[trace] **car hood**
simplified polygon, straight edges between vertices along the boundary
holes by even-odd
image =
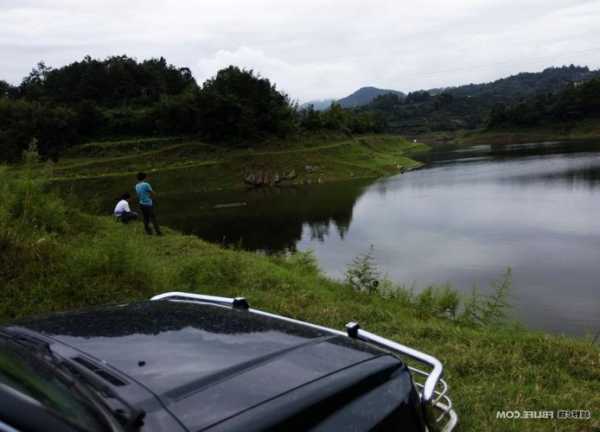
[[[150,301],[76,313],[61,314],[20,324],[79,351],[104,365],[117,370],[148,389],[188,428],[198,430],[208,427],[267,401],[337,372],[371,361],[387,359],[383,368],[399,369],[403,364],[379,350],[354,340],[325,331],[256,314],[252,312],[214,305],[168,301]]]

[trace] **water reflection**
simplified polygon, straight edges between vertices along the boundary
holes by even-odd
[[[333,276],[340,277],[353,256],[366,250],[369,244],[375,244],[377,261],[392,279],[420,289],[428,285],[447,282],[468,293],[476,284],[484,291],[510,266],[513,271],[513,302],[517,317],[532,327],[551,331],[578,334],[597,331],[600,327],[600,301],[597,284],[600,274],[597,264],[600,259],[600,192],[597,186],[600,178],[600,154],[585,152],[560,155],[550,154],[513,158],[490,155],[460,163],[436,162],[427,169],[384,180],[370,187],[355,205],[353,223],[344,241],[329,237],[325,243],[315,242],[304,236],[298,249],[314,249],[323,267]]]
[[[212,242],[240,245],[246,249],[273,252],[295,249],[304,236],[304,227],[308,228],[308,235],[311,241],[324,241],[334,235],[343,241],[352,222],[354,206],[357,200],[365,191],[368,181],[356,181],[326,186],[304,186],[262,189],[233,192],[201,193],[167,196],[161,200],[161,217],[171,226],[188,233],[192,233]]]

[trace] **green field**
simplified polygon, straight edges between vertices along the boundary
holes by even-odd
[[[237,189],[245,187],[244,178],[249,173],[266,173],[271,176],[294,172],[294,177],[281,183],[288,184],[320,183],[350,179],[385,176],[418,167],[422,164],[410,157],[413,152],[428,150],[427,146],[410,142],[398,136],[375,135],[352,137],[342,135],[297,137],[293,142],[270,142],[258,148],[245,148],[225,149],[190,138],[145,139],[91,143],[71,149],[66,156],[53,166],[51,175],[56,182],[84,185],[86,180],[102,180],[101,190],[119,190],[120,185],[129,184],[138,171],[147,171],[165,194],[183,187],[187,191],[203,191],[227,189]]]
[[[558,123],[552,126],[532,128],[518,128],[512,127],[507,130],[498,129],[490,130],[485,129],[469,130],[462,130],[451,132],[436,132],[420,135],[418,139],[434,148],[442,146],[456,148],[481,144],[500,145],[546,142],[551,141],[573,141],[600,140],[600,119],[588,119],[581,121],[574,125],[565,125]]]
[[[42,166],[21,167],[18,177],[6,169],[0,170],[0,284],[3,300],[0,304],[0,320],[4,322],[32,315],[149,298],[160,292],[176,290],[228,296],[246,296],[255,307],[337,328],[355,319],[365,328],[437,356],[446,366],[446,375],[463,431],[591,431],[600,428],[600,349],[589,339],[576,339],[528,331],[517,325],[466,319],[452,291],[434,290],[418,296],[402,290],[393,295],[388,291],[369,293],[357,291],[345,282],[331,280],[322,275],[310,253],[270,256],[224,248],[169,230],[164,237],[145,237],[141,224],[121,225],[107,217],[92,216],[81,212],[73,198],[65,200],[48,192]],[[592,410],[593,420],[497,420],[497,410],[558,410],[563,409]],[[332,155],[349,149],[341,146],[316,151]],[[366,145],[353,142],[346,146],[358,152]],[[486,300],[481,298],[478,305],[485,316]]]

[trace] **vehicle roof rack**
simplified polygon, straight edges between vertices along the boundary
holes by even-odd
[[[170,300],[195,301],[199,302],[219,305],[224,306],[230,306],[235,309],[249,310],[249,302],[243,297],[238,297],[234,298],[205,295],[181,292],[168,292],[151,297],[151,300],[164,300],[162,299]]]
[[[437,358],[407,346],[398,343],[361,329],[359,324],[355,322],[348,322],[345,332],[314,324],[255,309],[251,309],[247,300],[242,297],[232,298],[181,292],[168,292],[151,297],[152,301],[162,300],[201,303],[223,306],[232,308],[305,326],[358,340],[375,345],[397,356],[407,357],[432,369],[428,371],[410,365],[406,365],[412,373],[414,382],[419,391],[419,395],[422,403],[428,428],[432,432],[449,432],[453,430],[458,422],[458,417],[448,396],[448,384],[442,379],[443,371],[443,365]]]

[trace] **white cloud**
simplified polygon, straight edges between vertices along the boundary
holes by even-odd
[[[294,98],[305,99],[342,96],[365,84],[408,90],[491,80],[524,70],[538,70],[548,65],[576,63],[600,68],[600,3],[596,1],[558,0],[460,0],[423,0],[419,2],[401,2],[389,0],[306,0],[302,2],[275,0],[221,0],[217,2],[185,0],[91,0],[83,2],[78,0],[0,0],[0,77],[17,83],[41,58],[54,67],[66,64],[89,54],[96,57],[125,53],[140,58],[163,55],[172,63],[191,67],[199,80],[214,74],[217,68],[232,63],[251,68],[270,78]]]
[[[278,88],[292,96],[302,94],[306,98],[319,98],[325,88],[331,95],[345,91],[345,84],[340,84],[354,79],[355,69],[351,63],[303,63],[293,64],[274,57],[270,57],[260,50],[243,46],[234,51],[220,50],[211,58],[200,60],[194,70],[196,78],[202,81],[213,76],[217,70],[232,65],[250,69],[264,77],[268,78],[277,84]]]

